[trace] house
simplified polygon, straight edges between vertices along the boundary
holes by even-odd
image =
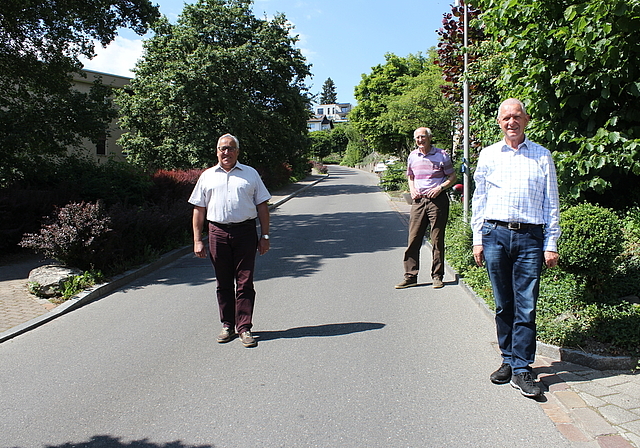
[[[335,104],[312,104],[312,113],[315,116],[307,121],[309,131],[315,131],[329,129],[333,128],[333,124],[343,123],[348,121],[347,117],[352,108],[351,103],[339,103]]]
[[[116,160],[124,160],[122,149],[116,142],[124,132],[119,126],[115,119],[110,125],[107,133],[102,140],[96,143],[86,139],[82,142],[87,154],[91,156],[97,163],[102,163],[112,158]],[[73,74],[73,85],[76,90],[84,93],[88,93],[95,80],[100,79],[104,85],[110,86],[117,89],[123,89],[131,80],[131,78],[88,70],[81,70],[87,76],[85,77],[78,73]]]
[[[309,132],[316,131],[331,129],[334,127],[333,122],[326,115],[322,115],[307,120],[307,124]]]

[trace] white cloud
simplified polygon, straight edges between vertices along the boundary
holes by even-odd
[[[90,60],[83,59],[82,62],[86,69],[127,77],[133,76],[132,70],[138,60],[142,55],[143,50],[142,43],[142,39],[127,39],[118,35],[113,42],[105,48],[96,43],[96,50],[97,56]]]

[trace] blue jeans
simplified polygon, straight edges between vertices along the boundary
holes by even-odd
[[[495,299],[496,311],[495,318],[498,341],[504,362],[511,365],[514,375],[530,370],[529,365],[535,361],[536,341],[536,306],[539,293],[540,277],[544,260],[543,246],[544,232],[541,226],[527,228],[519,230],[511,230],[495,224],[485,222],[482,228],[484,256]]]

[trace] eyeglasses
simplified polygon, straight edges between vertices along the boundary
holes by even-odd
[[[217,150],[218,152],[223,153],[225,152],[229,153],[237,151],[237,148],[232,146],[221,146],[223,147],[218,147]]]

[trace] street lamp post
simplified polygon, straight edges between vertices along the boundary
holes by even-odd
[[[469,153],[469,92],[467,76],[468,62],[468,53],[467,49],[468,43],[468,12],[466,2],[462,0],[463,10],[463,25],[464,29],[463,38],[463,58],[464,63],[463,68],[463,159],[462,163],[463,185],[463,220],[469,223],[469,197],[470,193],[469,182],[469,169],[468,165]],[[455,7],[460,6],[460,0],[455,0]]]

